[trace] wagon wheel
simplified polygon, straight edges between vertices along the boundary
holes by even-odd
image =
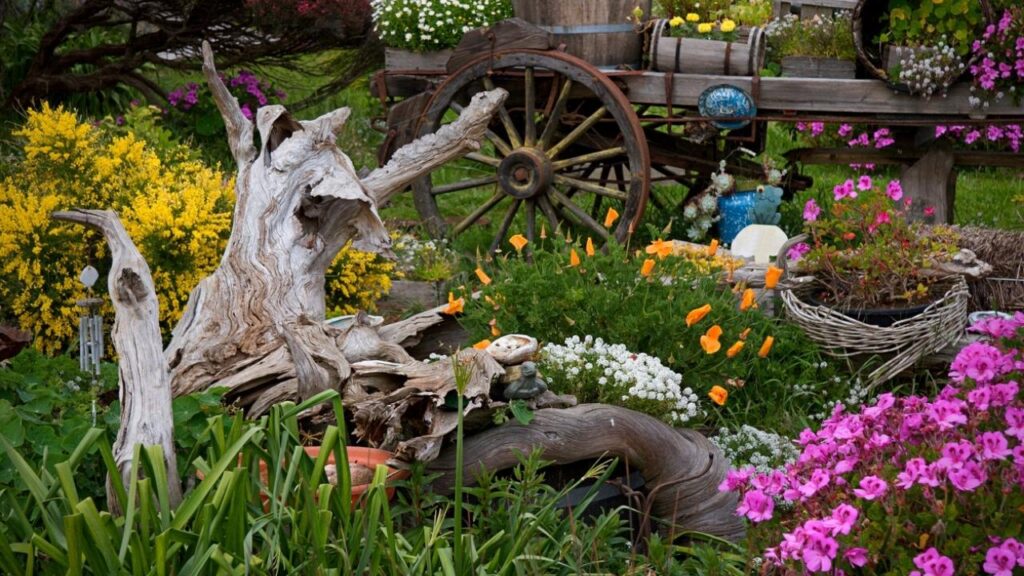
[[[431,235],[455,237],[482,222],[492,211],[499,224],[489,247],[494,253],[509,235],[522,231],[532,243],[541,225],[553,229],[569,225],[596,240],[613,238],[622,243],[633,232],[643,214],[649,191],[649,154],[643,131],[629,101],[613,82],[587,62],[563,53],[522,50],[483,56],[453,73],[436,91],[426,107],[417,133],[426,136],[452,120],[475,91],[501,86],[510,92],[509,98],[493,120],[481,150],[467,155],[460,165],[467,169],[453,181],[443,181],[437,172],[418,181],[413,186],[415,204]],[[608,207],[614,207],[622,215],[611,232],[601,224]]]

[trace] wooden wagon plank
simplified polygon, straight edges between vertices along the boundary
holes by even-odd
[[[760,78],[759,111],[780,113],[797,112],[805,115],[817,113],[886,115],[893,114],[927,116],[966,116],[978,112],[968,104],[969,86],[961,84],[950,90],[947,98],[936,97],[930,100],[896,93],[879,80],[847,80],[804,78],[773,78]],[[752,78],[734,76],[675,74],[672,83],[672,101],[675,106],[695,107],[702,92],[711,86],[728,83],[752,94]],[[625,86],[627,95],[634,104],[664,105],[666,98],[666,85],[665,74],[654,72],[638,74],[617,74],[613,72],[608,74]],[[1009,100],[991,105],[987,112],[987,117],[1024,117],[1024,106],[1014,106]]]

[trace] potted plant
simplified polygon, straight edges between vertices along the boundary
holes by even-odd
[[[935,94],[943,94],[968,69],[972,42],[981,35],[990,16],[988,0],[951,0],[940,2],[932,0],[890,0],[886,3],[875,0],[860,0],[853,14],[854,39],[860,60],[873,75],[890,83],[895,89],[928,98]]]
[[[490,25],[512,16],[511,0],[478,0],[474,2],[449,2],[445,0],[372,0],[372,6],[376,32],[385,45],[385,66],[389,69],[411,70],[418,69],[444,69],[453,49],[458,44],[464,33],[475,28]]]
[[[772,22],[766,29],[768,40],[768,69],[785,77],[799,77],[853,79],[856,75],[856,50],[851,29],[851,17],[849,12],[840,12],[834,16],[818,15],[804,19],[792,14],[788,14]]]
[[[1011,99],[1015,105],[1021,105],[1024,95],[1024,48],[1021,38],[1024,38],[1024,8],[1018,6],[1003,10],[995,24],[988,26],[980,39],[972,44],[972,58],[974,63],[968,68],[972,81],[970,101],[973,107],[983,109],[988,107],[989,103],[1007,98]]]
[[[795,250],[803,255],[799,262],[800,271],[811,275],[815,279],[807,295],[810,302],[831,307],[846,315],[868,324],[884,326],[920,313],[949,290],[956,280],[941,270],[940,264],[948,261],[958,252],[957,235],[952,229],[942,226],[929,226],[906,219],[910,201],[904,201],[899,181],[893,180],[883,184],[864,174],[856,180],[848,180],[834,188],[835,200],[827,214],[811,199],[804,208],[807,244]]]
[[[756,27],[741,30],[736,20],[726,16],[719,19],[708,19],[697,12],[690,12],[683,15],[676,15],[670,18],[655,21],[652,27],[649,58],[651,68],[660,71],[694,74],[708,74],[742,76],[755,76],[763,66],[766,47],[764,30]]]

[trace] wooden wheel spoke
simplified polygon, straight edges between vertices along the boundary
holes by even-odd
[[[528,200],[525,205],[526,235],[529,242],[526,248],[526,256],[529,261],[532,261],[532,248],[536,243],[536,200]]]
[[[485,131],[485,136],[498,150],[503,156],[508,156],[512,151],[512,146],[498,135],[489,129]],[[461,115],[464,108],[455,102],[451,102],[450,106],[452,109]]]
[[[441,185],[433,186],[431,193],[435,196],[452,192],[464,190],[497,183],[497,176],[488,176],[477,178]]]
[[[625,155],[627,151],[625,147],[621,146],[609,149],[602,150],[568,159],[553,162],[551,166],[554,171],[558,171],[575,166],[587,163],[607,160],[621,155]]]
[[[496,191],[494,195],[455,226],[452,230],[452,236],[456,236],[462,233],[500,202],[505,195],[500,191]]]
[[[538,203],[548,222],[552,229],[552,234],[555,234],[560,228],[560,224],[558,215],[554,207],[545,194],[538,197]]]
[[[500,165],[501,161],[495,158],[493,158],[477,152],[473,152],[465,155],[465,158],[496,168]]]
[[[581,136],[598,122],[601,118],[605,116],[608,110],[605,106],[601,106],[583,121],[564,138],[559,142],[546,151],[549,159],[554,159]]]
[[[522,147],[522,141],[513,123],[510,115],[504,104],[499,107],[498,112],[501,123],[503,124],[509,140],[512,149],[518,148]],[[495,86],[492,80],[489,76],[484,76],[483,82],[487,90],[494,90]]]
[[[534,71],[534,67],[527,67],[525,71],[524,85],[525,99],[525,122],[524,139],[525,145],[529,147],[534,145],[536,138],[535,109],[535,98]]]
[[[590,214],[595,220],[600,217],[600,211],[603,201],[604,196],[599,195],[595,195],[594,203],[592,205]],[[606,185],[608,181],[611,171],[611,165],[603,165],[599,179],[600,185]]]
[[[577,218],[583,226],[589,228],[600,237],[606,240],[609,238],[609,232],[593,218],[563,194],[555,188],[551,188],[550,193],[552,198]]]
[[[573,84],[572,80],[566,79],[564,83],[545,126],[538,143],[540,148],[545,148],[554,136],[556,132],[562,115],[566,107]]]
[[[493,253],[497,251],[508,232],[515,217],[515,215],[523,201],[520,199],[515,199],[507,210],[500,226],[494,238],[488,252]]]
[[[622,201],[627,200],[628,194],[620,190],[610,188],[588,181],[557,174],[555,174],[553,180],[557,183]]]

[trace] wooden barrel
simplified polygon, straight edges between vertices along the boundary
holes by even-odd
[[[639,68],[642,51],[642,39],[631,20],[634,11],[638,6],[646,17],[650,16],[651,0],[513,0],[515,15],[551,33],[554,45],[564,44],[567,52],[600,67],[616,67],[622,65]]]
[[[667,36],[668,20],[658,20],[653,27],[650,48],[650,66],[654,71],[737,76],[755,76],[763,66],[766,52],[766,39],[763,29],[757,27],[741,30],[737,42],[686,38],[676,38]]]
[[[857,4],[852,13],[852,31],[859,62],[873,77],[891,82],[886,66],[885,60],[887,55],[885,47],[874,42],[875,38],[885,31],[883,20],[889,9],[889,0],[858,0]],[[981,9],[984,21],[977,31],[979,38],[987,23],[993,22],[995,17],[994,12],[988,0],[977,0]]]

